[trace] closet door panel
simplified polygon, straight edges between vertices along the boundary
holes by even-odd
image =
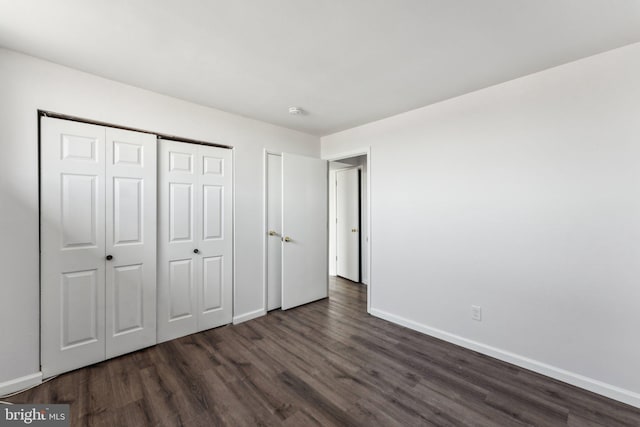
[[[158,328],[158,343],[193,333],[197,331],[197,293],[200,265],[200,257],[194,251],[198,246],[199,225],[196,214],[198,207],[196,162],[198,145],[158,140],[158,207],[159,211],[158,248],[158,310],[157,314]]]
[[[113,357],[155,344],[156,340],[156,200],[157,195],[156,182],[157,177],[156,136],[148,134],[106,127],[106,254],[112,257],[106,259],[106,358]]]
[[[177,321],[184,318],[193,317],[193,289],[195,285],[193,281],[193,261],[190,259],[177,260],[169,261],[168,294],[168,300],[169,322]]]
[[[104,306],[105,276],[104,264],[105,248],[105,129],[100,126],[42,117],[40,154],[41,160],[40,190],[41,204],[41,361],[44,378],[104,360],[105,356],[105,335]]]
[[[224,285],[223,264],[224,258],[220,256],[203,258],[203,295],[201,308],[203,313],[205,313],[222,308],[223,300],[223,289]]]
[[[112,333],[114,338],[126,334],[130,334],[141,331],[146,326],[144,316],[146,311],[144,305],[146,293],[144,287],[145,283],[144,276],[143,264],[136,264],[132,265],[113,267],[112,294],[113,301],[112,322]],[[111,357],[116,355],[114,354],[108,356]]]
[[[230,323],[232,319],[232,183],[232,150],[202,145],[198,147],[198,159],[196,167],[198,174],[198,196],[201,202],[199,214],[200,230],[199,239],[201,278],[198,299],[198,330],[204,330]]]

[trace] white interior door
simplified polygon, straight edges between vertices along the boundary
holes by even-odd
[[[282,309],[287,309],[323,298],[328,297],[328,162],[323,160],[285,153],[282,154],[282,232],[284,241],[282,247]]]
[[[360,216],[359,171],[357,168],[336,171],[336,245],[337,267],[337,275],[348,279],[355,282],[360,282],[360,227],[359,222]]]
[[[106,260],[106,358],[113,357],[155,344],[156,340],[156,171],[157,164],[155,135],[110,128],[106,128]]]
[[[42,376],[47,377],[104,360],[105,354],[105,128],[100,126],[42,117],[41,124],[41,353]]]
[[[281,231],[282,223],[282,159],[280,155],[271,154],[267,154],[267,268],[267,309],[272,310],[281,307],[282,275],[282,253]]]
[[[165,140],[159,140],[158,198],[159,206],[158,261],[158,342],[165,341],[231,322],[232,316],[232,167],[231,150]]]

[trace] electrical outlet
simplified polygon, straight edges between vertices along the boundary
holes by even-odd
[[[472,312],[472,319],[477,321],[481,321],[482,319],[482,308],[479,306],[473,305],[471,306]]]

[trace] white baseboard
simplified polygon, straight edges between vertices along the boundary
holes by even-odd
[[[519,355],[468,339],[434,328],[413,321],[372,307],[369,314],[443,340],[483,354],[541,374],[627,404],[640,408],[640,394],[624,389],[575,373],[559,368]]]
[[[233,324],[237,324],[245,322],[265,315],[267,310],[263,309],[253,311],[238,316],[234,316],[233,319]]]
[[[38,372],[33,374],[28,375],[14,379],[0,383],[0,396],[4,396],[15,392],[20,391],[29,387],[40,384],[42,381],[42,372]]]

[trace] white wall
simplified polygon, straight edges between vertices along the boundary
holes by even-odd
[[[372,252],[371,303],[374,314],[610,396],[640,406],[640,338],[640,83],[640,44],[635,44],[373,123],[322,138],[322,157],[371,145]],[[471,321],[471,304],[483,306],[483,322]]]
[[[0,392],[8,381],[39,372],[38,187],[37,110],[40,109],[184,137],[221,143],[235,147],[236,266],[234,316],[246,318],[261,312],[264,307],[263,294],[263,149],[280,152],[284,151],[317,157],[319,153],[319,138],[309,135],[204,107],[111,81],[0,48],[0,216]]]

